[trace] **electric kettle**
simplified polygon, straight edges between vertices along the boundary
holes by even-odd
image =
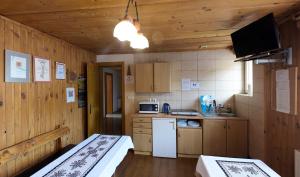
[[[171,108],[169,104],[168,103],[164,103],[162,108],[162,112],[165,113],[169,114],[171,112]]]

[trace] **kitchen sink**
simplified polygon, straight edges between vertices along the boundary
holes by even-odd
[[[233,117],[237,116],[233,113],[217,113],[213,112],[207,113],[201,113],[203,112],[199,113],[204,117],[208,117],[208,118],[212,117],[210,118],[215,117]]]

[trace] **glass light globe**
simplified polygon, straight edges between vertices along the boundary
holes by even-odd
[[[139,33],[133,38],[134,39],[130,41],[130,46],[135,49],[144,49],[149,47],[149,42],[147,38],[141,33]]]
[[[114,29],[113,36],[117,38],[121,41],[131,41],[137,34],[137,30],[133,24],[128,20],[123,20],[117,24]]]

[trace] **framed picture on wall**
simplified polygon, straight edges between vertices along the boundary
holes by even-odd
[[[62,80],[66,79],[66,67],[64,63],[56,62],[56,79],[58,80]]]
[[[71,87],[70,88],[66,88],[66,95],[67,103],[70,103],[75,102],[75,88]]]
[[[34,80],[38,82],[46,82],[51,81],[51,69],[50,60],[46,59],[38,58],[39,57],[34,57]]]
[[[10,50],[5,50],[5,82],[30,82],[30,73],[31,59],[31,55],[23,53],[17,52]]]

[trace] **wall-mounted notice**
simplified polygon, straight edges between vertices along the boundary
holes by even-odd
[[[71,87],[70,88],[66,88],[66,97],[67,103],[70,103],[75,102],[75,88]]]
[[[191,81],[191,89],[199,89],[200,87],[200,82],[196,81]]]
[[[290,113],[290,85],[289,74],[289,70],[287,69],[276,70],[276,110],[280,112],[286,113]]]
[[[66,72],[65,68],[66,68],[64,63],[56,62],[56,79],[59,80],[64,80],[66,77]]]
[[[182,89],[183,91],[187,91],[191,90],[191,80],[189,79],[182,79]]]

